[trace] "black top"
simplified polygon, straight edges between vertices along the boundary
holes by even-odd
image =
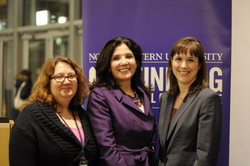
[[[23,88],[20,93],[20,98],[23,99],[27,99],[29,96],[32,90],[32,88],[33,84],[32,84],[31,80],[28,80]],[[23,82],[22,80],[18,79],[17,79],[15,84],[16,90],[16,95],[17,93],[17,92]]]
[[[65,127],[56,114],[54,110],[50,105],[40,102],[36,102],[25,107],[18,117],[11,131],[10,142],[9,157],[10,155],[10,166],[18,166],[22,165],[29,166],[78,166],[80,161],[79,158],[81,155],[81,151],[82,147],[79,141],[69,128]],[[89,127],[89,122],[82,107],[79,107],[79,116],[81,120],[84,132],[85,138],[85,145],[84,150],[85,156],[89,162],[88,166],[98,166],[98,157],[95,142]]]

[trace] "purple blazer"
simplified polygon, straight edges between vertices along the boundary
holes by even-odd
[[[144,114],[136,104],[125,94],[119,89],[114,89],[110,90],[103,87],[93,89],[90,94],[87,108],[91,126],[96,140],[101,161],[101,165],[106,166],[156,166],[156,161],[154,151],[155,145],[156,123],[155,117],[151,105],[150,100],[144,91],[140,87],[138,92],[143,98],[143,103],[145,112]]]

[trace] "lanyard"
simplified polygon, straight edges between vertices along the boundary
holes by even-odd
[[[72,115],[73,117],[78,131],[80,138],[80,142],[82,146],[82,155],[84,158],[84,144],[81,133],[80,134],[80,129],[79,128],[75,117],[73,113]],[[69,125],[67,123],[60,113],[56,113],[59,115],[60,119],[62,119],[65,124],[66,124],[69,129],[70,129]]]

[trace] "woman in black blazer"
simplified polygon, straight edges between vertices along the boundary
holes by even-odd
[[[208,88],[207,87],[207,71],[203,48],[199,40],[192,37],[186,37],[177,41],[173,46],[171,51],[167,74],[170,85],[168,91],[162,94],[160,102],[159,129],[158,127],[160,145],[159,150],[159,155],[158,166],[214,166],[216,165],[219,152],[221,133],[222,119],[222,107],[221,100],[218,94]]]

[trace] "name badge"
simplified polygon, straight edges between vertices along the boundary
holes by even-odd
[[[80,160],[79,166],[87,166],[88,162],[85,157],[81,157]]]

